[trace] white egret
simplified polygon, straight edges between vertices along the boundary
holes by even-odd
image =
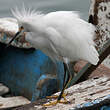
[[[93,40],[94,39],[94,35],[95,27],[91,24],[81,19],[77,12],[71,11],[61,11],[51,12],[47,14],[45,14],[34,11],[27,10],[24,8],[23,10],[19,11],[18,9],[14,10],[12,10],[12,12],[14,16],[18,21],[19,31],[13,38],[9,43],[9,46],[13,40],[17,37],[24,32],[27,32],[25,39],[32,44],[34,48],[39,49],[45,53],[47,55],[53,60],[56,61],[63,61],[64,67],[64,77],[63,88],[56,102],[50,102],[49,106],[50,105],[55,104],[62,101],[60,100],[63,95],[64,90],[71,79],[72,74],[71,74],[69,70],[68,63],[71,61],[77,61],[81,59],[85,60],[89,62],[94,65],[95,65],[98,63],[99,59],[99,55],[95,48],[95,44]],[[65,78],[66,73],[68,76],[67,81]]]

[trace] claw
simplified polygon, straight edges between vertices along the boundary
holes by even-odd
[[[53,99],[51,98],[57,99],[58,97],[58,95],[54,95],[50,96],[46,96],[47,99]]]
[[[67,104],[68,102],[66,98],[67,94],[66,92],[66,94],[64,93],[63,92],[62,97],[65,99],[63,100],[59,100],[51,101],[48,103],[42,105],[46,107],[49,106],[53,106],[57,104],[58,103]],[[54,95],[52,96],[47,96],[47,98],[55,98],[55,99],[59,97],[58,95]]]
[[[68,102],[68,101],[64,99],[65,100],[59,100],[48,102],[50,103],[43,104],[44,107],[51,106],[53,106],[57,104],[58,103],[67,104]]]
[[[50,102],[42,105],[45,107],[49,106],[53,106],[57,104],[59,102],[55,101],[52,101]]]
[[[46,98],[50,99],[54,99],[52,98],[56,99],[60,96],[56,95],[53,95],[51,96],[46,96]],[[64,100],[67,95],[67,93],[63,93],[62,96],[64,98]]]

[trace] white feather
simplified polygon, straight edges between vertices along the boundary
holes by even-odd
[[[29,41],[36,49],[40,49],[41,50],[47,55],[51,58],[56,60],[71,61],[76,61],[82,59],[87,61],[95,65],[98,63],[99,59],[99,55],[95,48],[95,44],[93,40],[94,39],[94,35],[95,27],[91,24],[81,19],[78,13],[73,11],[61,11],[53,12],[46,14],[39,13],[34,11],[26,10],[25,7],[23,11],[18,11],[18,9],[12,11],[13,14],[24,27],[25,28],[31,31],[31,35],[26,36],[27,41]]]
[[[15,18],[20,21],[23,20],[21,21],[25,20],[24,21],[28,19],[26,18],[31,19],[36,19],[34,18],[38,17],[36,18],[41,17],[45,14],[42,14],[42,12],[34,10],[33,8],[33,10],[30,8],[26,9],[23,5],[23,9],[22,7],[21,12],[17,7],[13,9],[11,9],[11,11],[12,13]]]

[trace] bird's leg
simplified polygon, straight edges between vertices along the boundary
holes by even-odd
[[[43,106],[51,106],[51,105],[56,105],[57,103],[63,103],[64,104],[68,102],[65,97],[64,91],[70,79],[70,73],[68,73],[70,71],[68,70],[69,69],[67,65],[64,63],[64,80],[63,80],[63,88],[59,96],[58,96],[58,99],[56,101],[50,102],[49,103],[45,104]],[[67,76],[67,79],[65,83],[65,77],[66,77],[66,73],[68,73],[67,75],[69,76]],[[63,97],[64,99],[63,101],[61,99]],[[68,70],[68,72],[65,71]]]
[[[64,63],[65,73],[67,73],[67,75],[68,75],[67,80],[64,85],[62,90],[57,100],[58,100],[59,102],[62,97],[62,95],[66,103],[67,101],[65,97],[67,95],[64,95],[64,90],[66,89],[72,78],[72,76],[69,70],[69,68],[68,64]],[[67,72],[66,71],[67,69]]]
[[[69,66],[69,70],[73,78],[74,77],[75,77],[77,73],[74,71],[74,67],[76,63],[76,61],[72,62],[71,62],[67,64]]]
[[[66,74],[66,67],[64,63],[63,62],[64,68],[64,75],[63,84],[63,88],[65,86]],[[57,95],[53,95],[51,96],[46,96],[46,98],[53,98],[57,99],[59,96]],[[64,95],[64,97],[68,94],[63,93],[62,96],[63,97]]]
[[[66,74],[66,68],[64,63],[63,62],[64,68],[64,73],[63,84],[63,88],[65,84]],[[51,95],[53,96],[46,96],[46,98],[51,99],[52,98],[56,99],[60,96],[56,95]],[[63,93],[62,96],[63,97],[64,95],[64,97],[68,94]]]
[[[73,70],[72,75],[69,68],[69,65],[67,64],[65,64],[68,72],[69,77],[69,81],[67,83],[65,87],[65,89],[68,88],[68,85],[71,81],[74,76],[74,72]]]

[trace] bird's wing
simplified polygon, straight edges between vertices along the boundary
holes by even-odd
[[[70,47],[69,42],[69,41],[62,36],[61,35],[58,31],[51,27],[50,27],[46,29],[47,33],[47,38],[48,36],[47,40],[48,38],[51,43],[51,48],[53,49],[54,53],[60,57],[70,58],[70,53],[71,55],[70,51],[72,50],[74,53],[75,49],[74,51],[75,47],[74,45],[75,45],[73,42],[72,47]],[[72,54],[73,57],[76,55]]]
[[[81,59],[86,60],[95,65],[96,65],[99,59],[98,56],[99,56],[98,53],[95,48],[95,44],[93,40],[94,39],[94,35],[95,27],[91,24],[81,19],[80,18],[77,13],[65,11],[64,12],[60,11],[62,12],[54,12],[46,15],[45,18],[47,25],[48,34],[49,38],[53,43],[58,54],[64,57],[74,60],[72,61]]]
[[[99,56],[97,51],[96,50],[94,46],[94,42],[93,42],[92,38],[88,29],[83,31],[85,31],[86,32],[82,32],[83,30],[79,32],[76,31],[76,34],[73,29],[73,32],[66,34],[66,32],[64,37],[64,33],[62,37],[62,33],[59,31],[51,27],[49,27],[48,29],[47,27],[48,38],[52,43],[53,44],[52,47],[54,51],[55,49],[55,53],[60,56],[65,57],[72,61],[76,61],[80,59],[86,60],[87,61],[95,65],[96,65],[99,60],[98,56]],[[87,31],[87,35],[86,33]]]
[[[47,26],[51,27],[55,28],[53,29],[60,28],[60,26],[63,30],[64,32],[64,28],[66,31],[69,27],[69,30],[71,27],[71,31],[73,28],[73,30],[72,34],[76,32],[76,33],[80,33],[81,29],[83,33],[86,32],[87,28],[88,29],[90,34],[92,34],[92,36],[90,38],[85,36],[83,37],[87,37],[85,38],[90,40],[87,40],[91,42],[88,43],[94,43],[90,41],[91,38],[93,40],[95,36],[93,34],[95,30],[95,27],[91,24],[81,19],[80,16],[79,12],[75,11],[58,11],[56,12],[52,12],[44,16],[44,20],[46,21]]]
[[[55,11],[57,12],[52,12],[45,15],[44,18],[47,19],[51,19],[54,18],[52,19],[59,18],[69,17],[74,18],[80,18],[79,12],[77,11]]]
[[[47,26],[56,26],[60,25],[60,26],[64,24],[66,24],[66,25],[70,23],[72,23],[70,22],[80,18],[79,13],[72,11],[56,11],[58,12],[53,12],[46,14],[43,18]]]

